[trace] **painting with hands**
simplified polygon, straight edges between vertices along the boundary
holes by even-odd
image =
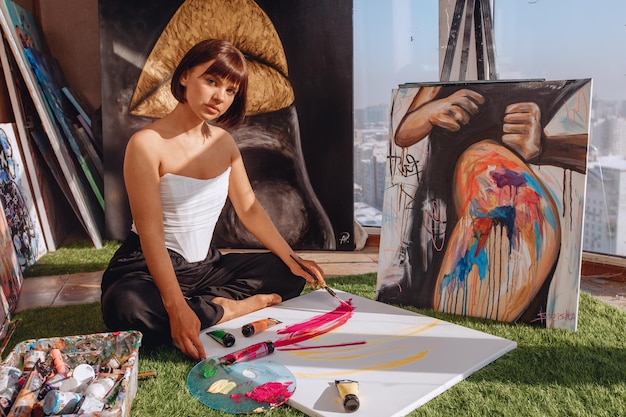
[[[588,79],[552,81],[514,81],[405,84],[393,90],[389,146],[376,296],[379,301],[433,309],[444,312],[509,322],[522,322],[549,328],[576,329],[582,250],[582,221],[584,214],[586,168],[592,81]]]

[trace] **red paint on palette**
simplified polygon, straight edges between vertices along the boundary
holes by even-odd
[[[292,383],[268,382],[254,388],[251,392],[247,392],[246,396],[258,402],[264,402],[275,405],[284,403],[294,392],[289,392],[289,385]]]

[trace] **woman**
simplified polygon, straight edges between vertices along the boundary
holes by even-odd
[[[134,329],[142,332],[144,345],[172,342],[185,354],[196,360],[204,359],[206,355],[199,338],[200,330],[297,296],[307,283],[316,286],[324,283],[323,271],[314,261],[302,260],[314,272],[316,279],[306,273],[294,260],[295,254],[280,234],[255,196],[235,141],[225,128],[232,128],[241,123],[245,115],[247,80],[247,70],[243,55],[227,41],[210,39],[193,46],[182,59],[172,76],[171,90],[178,103],[172,112],[134,134],[128,142],[124,162],[124,177],[133,219],[131,233],[113,257],[102,278],[102,311],[105,324],[112,329]],[[216,222],[228,196],[243,225],[272,253],[234,253],[222,255],[211,243]]]

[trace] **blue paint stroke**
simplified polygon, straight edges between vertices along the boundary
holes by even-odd
[[[453,270],[449,273],[444,275],[442,282],[442,287],[445,288],[451,283],[454,278],[461,282],[464,282],[475,264],[478,268],[481,280],[484,278],[488,269],[488,258],[486,250],[484,248],[480,250],[478,248],[478,242],[474,242],[474,244],[466,250],[464,256],[456,264]]]

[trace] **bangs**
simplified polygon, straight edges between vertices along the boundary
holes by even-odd
[[[225,54],[221,54],[216,59],[206,70],[204,74],[211,74],[219,77],[233,84],[239,89],[242,85],[243,80],[247,80],[247,71],[244,63],[240,60],[238,56],[229,56]]]
[[[186,89],[181,83],[181,78],[185,72],[198,65],[210,64],[203,74],[217,77],[232,85],[236,90],[235,96],[227,111],[216,120],[225,127],[230,128],[237,126],[243,121],[246,111],[248,80],[248,71],[244,55],[227,41],[215,39],[206,39],[193,46],[185,55],[173,73],[170,88],[173,95],[179,103],[186,103]]]

